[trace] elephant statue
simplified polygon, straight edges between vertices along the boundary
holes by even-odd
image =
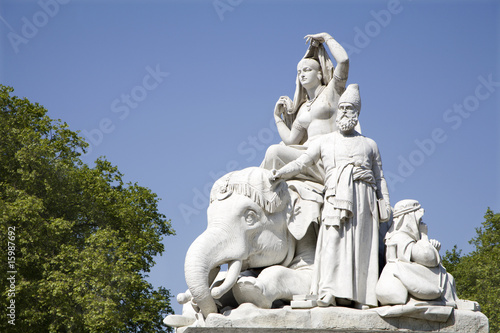
[[[316,245],[317,224],[320,214],[322,199],[321,192],[303,182],[297,181],[271,181],[271,171],[257,167],[252,167],[226,174],[214,183],[210,196],[210,204],[207,211],[208,224],[206,229],[191,245],[186,255],[185,264],[185,276],[189,291],[178,296],[179,302],[192,301],[204,317],[211,313],[218,312],[217,302],[220,308],[225,305],[218,300],[231,292],[237,304],[252,303],[261,308],[271,308],[275,300],[292,300],[293,295],[304,295],[309,293]],[[223,279],[217,282],[216,276],[221,266],[226,264],[228,268]],[[259,274],[249,274],[254,268]]]

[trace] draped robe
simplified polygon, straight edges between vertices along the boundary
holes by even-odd
[[[377,199],[384,198],[389,205],[389,198],[386,182],[383,176],[381,159],[376,142],[356,132],[352,135],[345,136],[337,132],[322,136],[314,141],[303,155],[280,170],[284,177],[294,176],[320,160],[325,172],[325,197],[317,245],[311,293],[321,296],[328,293],[338,298],[349,299],[364,305],[378,306],[375,290],[379,273],[379,236],[378,231],[379,219]]]

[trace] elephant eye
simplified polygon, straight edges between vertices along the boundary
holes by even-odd
[[[245,221],[249,224],[253,224],[257,222],[258,221],[258,217],[257,213],[253,210],[247,210],[245,213]]]

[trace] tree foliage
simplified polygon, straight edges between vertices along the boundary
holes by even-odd
[[[469,242],[475,246],[475,250],[466,255],[462,255],[456,244],[451,251],[447,251],[443,259],[443,263],[447,269],[454,277],[456,281],[458,296],[462,299],[467,299],[479,302],[482,312],[489,318],[490,332],[500,332],[500,295],[500,213],[495,213],[489,209],[484,216],[485,220],[482,224],[482,227],[476,229],[476,236]]]
[[[39,332],[155,332],[167,330],[162,323],[163,316],[171,312],[169,291],[163,288],[155,289],[144,279],[154,264],[153,257],[163,252],[162,236],[174,233],[168,220],[158,211],[156,194],[134,183],[124,183],[123,176],[116,167],[104,159],[98,159],[93,167],[83,164],[80,158],[87,145],[66,123],[48,118],[46,109],[36,103],[10,95],[14,89],[0,85],[0,231],[3,268],[0,273],[2,284],[1,298],[0,331]],[[13,300],[15,309],[15,322],[9,309]]]

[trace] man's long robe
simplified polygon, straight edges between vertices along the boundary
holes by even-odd
[[[376,142],[357,133],[347,136],[334,132],[318,139],[307,149],[306,153],[282,169],[283,173],[290,175],[295,174],[321,160],[325,173],[325,198],[317,246],[314,273],[310,292],[320,297],[328,293],[338,298],[346,298],[364,305],[377,306],[375,290],[379,274],[379,235],[378,231],[379,219],[377,199],[384,198],[389,205],[387,185],[383,176],[381,159]]]

